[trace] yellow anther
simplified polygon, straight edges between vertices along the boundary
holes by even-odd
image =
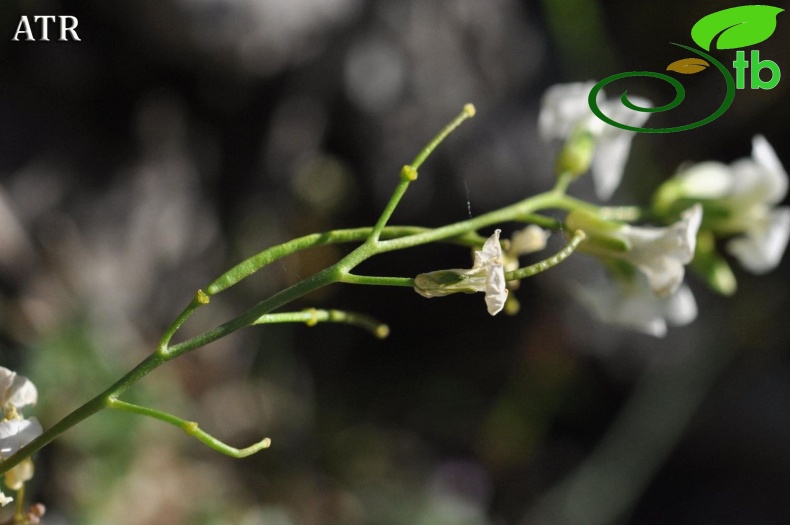
[[[465,114],[469,117],[474,117],[476,113],[476,109],[474,105],[470,103],[466,103],[468,104],[465,104],[463,110]]]

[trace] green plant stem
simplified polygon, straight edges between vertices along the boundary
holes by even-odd
[[[476,217],[441,227],[393,239],[380,242],[378,248],[378,253],[393,251],[417,246],[457,236],[467,231],[474,231],[498,223],[510,221],[536,212],[540,210],[552,208],[564,208],[565,197],[549,191],[523,200],[519,202]]]
[[[531,214],[543,209],[554,208],[574,208],[575,200],[557,192],[551,191],[525,199],[520,202],[474,218],[434,229],[404,227],[389,229],[388,234],[391,239],[372,244],[364,243],[335,264],[267,298],[237,317],[199,335],[171,346],[166,345],[177,329],[201,303],[196,297],[167,331],[157,352],[148,357],[112,386],[68,415],[0,464],[0,475],[81,421],[107,407],[134,383],[162,364],[192,350],[206,345],[254,323],[260,317],[313,291],[333,283],[344,282],[359,284],[383,284],[403,286],[413,286],[411,279],[399,278],[355,276],[349,271],[375,254],[413,247],[433,242],[468,238],[469,233],[481,228]],[[270,262],[297,250],[332,242],[351,242],[371,233],[370,227],[306,236],[289,243],[278,246],[278,250],[262,252],[264,255],[235,275],[224,280],[214,288],[213,294],[227,287],[228,283],[243,279],[247,275],[239,276],[265,261]]]
[[[417,155],[413,161],[402,169],[399,182],[387,204],[382,212],[366,242],[375,245],[379,240],[380,235],[391,216],[411,183],[417,179],[419,169],[423,163],[443,140],[467,119],[473,117],[475,112],[473,105],[467,104],[462,112],[439,132]]]
[[[292,312],[265,314],[257,319],[253,324],[257,325],[264,324],[302,322],[309,326],[314,326],[320,322],[339,323],[352,325],[366,330],[376,337],[381,339],[386,337],[389,333],[389,329],[387,325],[370,316],[355,312],[350,312],[333,309],[326,310],[310,308],[299,312]]]
[[[23,460],[47,445],[58,436],[82,421],[107,407],[113,398],[117,398],[133,384],[153,370],[168,360],[156,352],[151,354],[115,383],[106,390],[85,403],[66,416],[51,427],[45,430],[42,434],[20,449],[14,454],[0,463],[0,474],[5,473]]]
[[[118,399],[130,386],[159,366],[183,354],[224,337],[241,328],[279,319],[269,315],[275,310],[325,286],[340,282],[355,284],[413,287],[413,279],[401,277],[381,277],[354,275],[350,271],[364,261],[378,254],[414,247],[434,242],[452,242],[466,246],[480,247],[484,240],[476,231],[497,223],[519,220],[547,224],[557,229],[559,221],[534,214],[545,209],[583,209],[598,211],[598,207],[565,195],[571,177],[561,175],[552,190],[477,217],[433,229],[407,226],[387,227],[387,222],[411,182],[416,179],[416,170],[444,138],[466,119],[474,115],[474,108],[468,107],[437,135],[402,172],[401,180],[374,227],[340,230],[304,236],[265,250],[240,263],[209,284],[205,293],[199,290],[189,304],[165,331],[155,351],[106,390],[76,409],[0,464],[0,474],[4,473],[72,427],[92,415],[108,407],[150,416],[179,426],[211,447],[237,457],[262,449],[262,442],[245,449],[236,449],[227,446],[197,428],[197,424],[151,409],[129,404]],[[333,265],[265,299],[238,316],[210,330],[173,345],[169,342],[180,328],[198,308],[208,303],[210,297],[234,285],[274,261],[307,248],[346,242],[362,242],[359,246]],[[320,314],[315,311],[308,314],[279,314],[281,319],[303,317],[305,322],[316,320],[364,325],[375,333],[383,336],[382,324],[354,314],[326,311]],[[571,253],[580,240],[575,238],[564,250],[533,267],[553,265]],[[523,271],[532,272],[532,266]]]
[[[211,330],[168,348],[165,353],[169,359],[210,343],[252,323],[258,318],[313,291],[333,283],[355,281],[359,284],[387,284],[388,278],[381,278],[357,276],[350,277],[350,271],[361,263],[377,254],[414,247],[428,243],[458,238],[470,232],[499,222],[503,222],[544,209],[573,207],[567,202],[568,197],[558,192],[550,191],[525,199],[520,202],[474,218],[434,229],[423,229],[418,232],[375,243],[365,242],[333,265],[275,294],[254,306],[239,316]],[[401,286],[407,286],[406,281],[394,280]]]
[[[414,287],[414,279],[405,277],[366,276],[347,273],[342,277],[342,282],[349,284],[371,285],[405,287]]]
[[[14,523],[17,524],[22,524],[26,523],[26,519],[24,507],[25,491],[24,482],[21,487],[17,492],[15,497],[16,503],[15,502]]]
[[[271,263],[290,255],[310,248],[333,244],[339,244],[357,242],[363,242],[369,238],[373,230],[370,226],[360,228],[335,230],[327,232],[311,234],[268,248],[252,256],[238,264],[213,281],[205,290],[208,296],[215,295],[238,283]],[[381,239],[392,239],[430,230],[430,228],[410,226],[387,226],[381,233]],[[456,237],[444,240],[448,242],[471,247],[481,244],[483,240],[474,232],[466,232]]]
[[[199,428],[197,422],[185,420],[171,414],[116,399],[110,399],[106,407],[153,418],[165,422],[183,430],[187,434],[197,439],[214,450],[235,458],[241,458],[246,457],[270,446],[271,440],[266,438],[248,447],[241,449],[230,446]]]
[[[193,299],[181,314],[179,314],[170,326],[165,331],[156,350],[161,353],[165,351],[170,341],[176,332],[191,315],[200,307],[209,303],[209,298],[202,290],[198,290]]]
[[[216,279],[206,287],[206,294],[210,296],[221,292],[253,274],[265,266],[282,258],[306,249],[331,244],[337,244],[353,242],[364,242],[372,233],[372,227],[362,227],[364,228],[345,229],[307,235],[266,249],[239,263]],[[382,231],[382,238],[394,238],[427,230],[426,228],[406,226],[388,227]]]
[[[516,270],[506,273],[505,277],[507,281],[519,280],[536,275],[536,274],[547,270],[557,265],[563,261],[573,253],[581,242],[585,237],[584,231],[578,230],[574,234],[568,244],[561,250],[552,256],[539,262],[529,266],[520,268]]]

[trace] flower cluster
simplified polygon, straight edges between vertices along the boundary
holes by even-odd
[[[640,227],[608,220],[597,214],[573,210],[566,221],[571,229],[580,229],[588,235],[580,249],[598,256],[610,271],[612,283],[576,288],[576,296],[601,319],[657,336],[664,336],[668,324],[683,325],[695,320],[697,310],[693,295],[683,283],[686,265],[691,264],[713,289],[729,294],[735,290],[735,277],[716,249],[717,239],[727,238],[726,249],[745,269],[754,273],[764,273],[776,267],[785,252],[790,236],[790,207],[778,206],[787,193],[788,175],[765,137],[755,136],[751,158],[736,161],[729,166],[718,162],[704,162],[686,167],[657,190],[652,213],[660,220],[680,216],[680,220],[666,227]],[[586,98],[593,83],[553,86],[544,97],[538,125],[545,139],[565,139],[564,150],[588,148],[591,162],[579,169],[591,168],[598,196],[605,200],[613,194],[620,182],[634,133],[604,124],[589,109]],[[599,107],[619,121],[639,127],[648,116],[627,109],[617,101],[599,100]],[[580,140],[580,129],[596,139],[591,145]],[[642,108],[650,104],[645,101],[637,101]]]
[[[18,374],[4,367],[0,367],[0,405],[3,417],[0,421],[0,462],[9,457],[42,433],[42,427],[35,417],[25,419],[21,414],[21,409],[28,405],[34,405],[37,401],[37,391],[33,383],[25,377]],[[21,489],[25,481],[32,479],[34,468],[32,460],[28,457],[5,474],[5,483],[8,488],[16,491]],[[14,499],[6,495],[0,490],[0,506],[4,506]]]
[[[604,220],[584,212],[571,212],[566,222],[574,228],[584,230],[587,236],[579,250],[598,256],[608,268],[613,282],[607,284],[576,288],[576,296],[604,321],[634,329],[659,337],[666,334],[667,324],[684,325],[694,320],[697,312],[693,294],[684,284],[685,268],[694,258],[697,236],[702,219],[702,207],[697,203],[682,214],[680,220],[666,227],[641,227]]]
[[[608,271],[607,282],[575,287],[575,296],[602,320],[660,337],[666,334],[668,325],[686,325],[695,319],[698,310],[691,289],[683,283],[689,266],[712,288],[727,295],[735,290],[736,278],[718,249],[719,244],[748,271],[761,274],[775,268],[785,252],[790,236],[790,207],[779,205],[788,191],[788,175],[765,137],[754,137],[752,156],[727,165],[717,162],[705,162],[687,166],[657,189],[650,208],[631,208],[636,212],[624,217],[614,208],[601,207],[570,199],[547,205],[569,211],[559,228],[579,239],[567,252],[576,250],[596,257]],[[619,186],[635,132],[606,124],[591,111],[588,100],[594,82],[559,85],[549,88],[543,97],[538,126],[544,140],[562,140],[556,167],[558,182],[553,194],[563,196],[568,183],[590,170],[599,199],[607,200]],[[559,254],[535,266],[535,271],[519,271],[519,255],[545,249],[548,232],[533,223],[500,246],[498,229],[475,254],[473,268],[444,270],[417,275],[414,290],[426,297],[437,297],[459,292],[484,292],[489,313],[494,315],[516,299],[508,297],[508,288],[516,289],[518,280],[506,283],[505,272],[517,279],[548,269],[566,256]],[[642,125],[650,114],[625,107],[619,100],[609,100],[599,91],[597,106],[614,120],[636,128]],[[647,109],[651,102],[631,96],[634,105]],[[651,217],[653,225],[631,224],[638,217]]]
[[[747,270],[754,273],[764,273],[776,267],[784,254],[790,235],[790,206],[777,206],[786,196],[788,188],[788,176],[772,147],[762,135],[753,138],[751,157],[737,160],[730,165],[709,161],[688,166],[658,189],[655,207],[662,212],[690,200],[700,202],[706,210],[704,229],[718,236],[731,237],[724,247]]]

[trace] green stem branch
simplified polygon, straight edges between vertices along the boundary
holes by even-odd
[[[196,294],[189,304],[166,329],[154,352],[106,390],[76,409],[11,456],[0,462],[0,474],[4,473],[78,423],[107,407],[148,416],[177,426],[212,448],[235,457],[243,457],[268,446],[267,439],[243,449],[230,447],[199,429],[196,424],[156,410],[131,404],[118,399],[128,388],[157,367],[185,353],[208,344],[249,325],[300,320],[307,323],[326,322],[343,322],[364,327],[381,337],[385,335],[386,326],[366,316],[333,310],[309,310],[305,312],[272,314],[275,310],[327,285],[339,283],[412,287],[414,283],[412,278],[352,275],[351,270],[374,255],[436,242],[452,242],[471,247],[479,247],[485,241],[476,231],[500,222],[519,220],[558,227],[558,221],[534,214],[543,209],[586,209],[594,212],[600,208],[564,195],[571,177],[561,176],[552,190],[477,217],[433,229],[407,226],[390,227],[386,225],[411,182],[417,179],[417,170],[440,143],[465,120],[474,115],[474,108],[468,104],[462,113],[443,129],[401,172],[401,180],[374,227],[339,230],[304,236],[264,250],[230,269]],[[214,295],[232,286],[278,259],[308,248],[346,242],[362,242],[359,246],[333,265],[265,299],[238,316],[208,331],[173,345],[171,340],[185,322]],[[566,248],[548,260],[507,275],[514,280],[540,270],[540,266],[553,265],[569,255],[582,239],[576,235]]]
[[[171,414],[116,399],[111,399],[106,407],[156,419],[177,427],[214,450],[234,458],[244,458],[270,446],[272,441],[268,437],[248,447],[241,449],[230,446],[199,428],[197,422],[185,420]]]
[[[341,323],[352,325],[366,330],[376,337],[381,339],[386,338],[389,334],[389,327],[371,316],[355,312],[350,312],[332,309],[328,310],[310,308],[299,312],[290,312],[265,314],[258,318],[253,324],[257,325],[266,324],[298,322],[302,322],[309,326],[314,326],[320,322]]]

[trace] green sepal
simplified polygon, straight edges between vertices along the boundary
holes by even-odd
[[[419,294],[429,298],[444,296],[456,293],[475,293],[485,290],[485,276],[481,277],[474,274],[474,270],[450,269],[446,269],[420,274],[414,278],[414,288]],[[483,275],[486,270],[482,269]]]
[[[726,296],[733,295],[737,288],[737,280],[729,264],[716,250],[714,234],[709,230],[701,230],[698,235],[697,245],[694,258],[691,264],[692,269],[713,291]]]
[[[627,239],[618,234],[625,224],[619,222],[606,220],[595,214],[584,210],[572,210],[566,218],[566,227],[572,231],[581,230],[586,234],[586,238],[581,243],[578,249],[584,252],[601,255],[616,253],[624,253],[630,251],[631,246]]]
[[[702,226],[717,230],[732,217],[732,209],[724,199],[709,199],[693,198],[685,196],[682,184],[676,177],[662,184],[656,191],[653,197],[652,208],[656,216],[660,217],[662,222],[669,224],[677,220],[683,212],[697,204],[701,204],[703,208]]]

